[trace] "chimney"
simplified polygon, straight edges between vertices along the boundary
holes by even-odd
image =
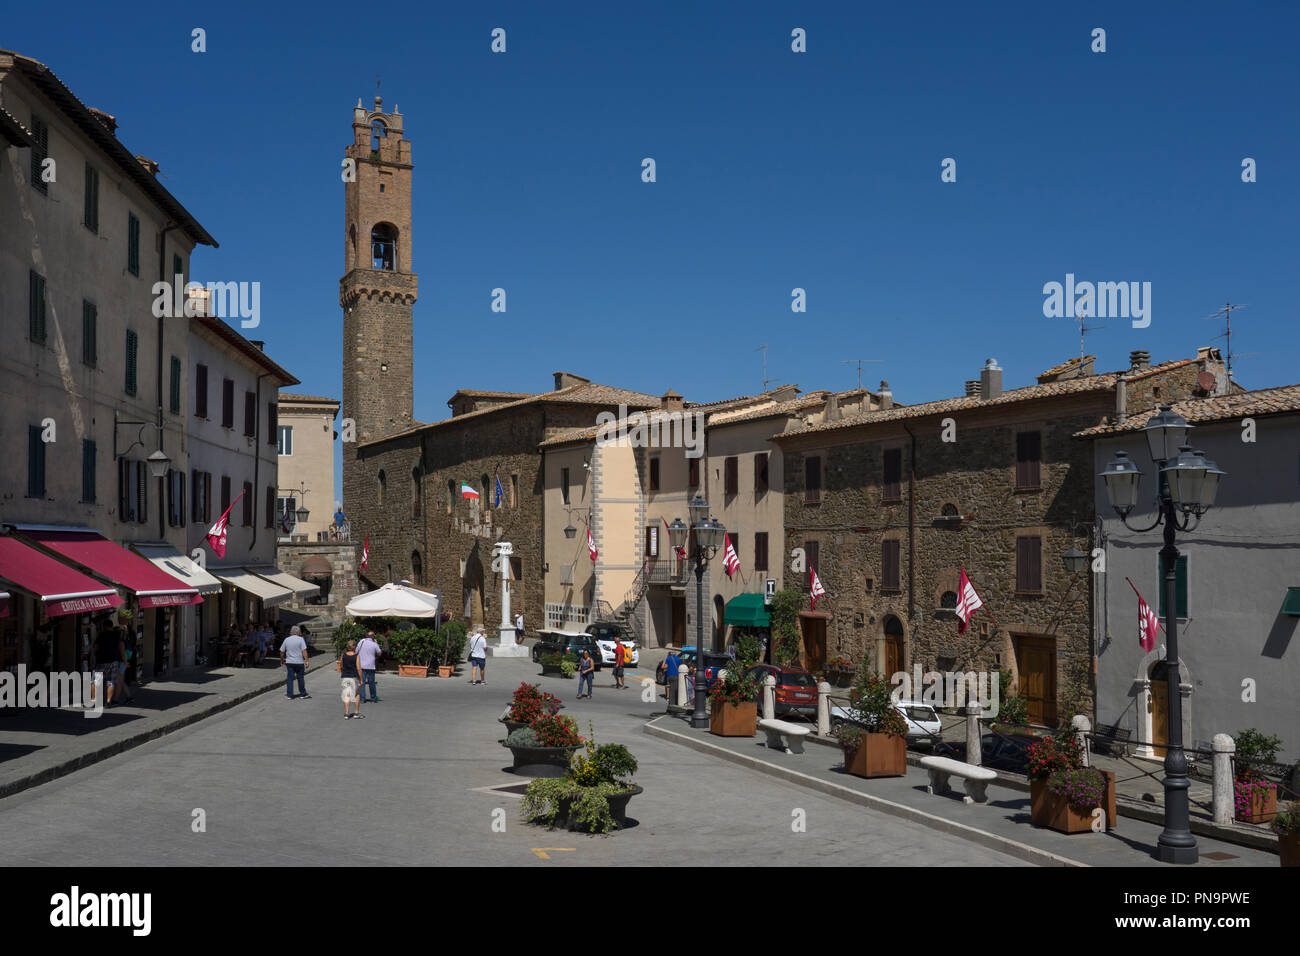
[[[798,385],[788,384],[783,385],[771,390],[770,394],[773,401],[778,402],[784,402],[793,400],[799,394]]]
[[[1134,350],[1130,352],[1130,371],[1136,371],[1148,368],[1150,364],[1150,355],[1148,350]]]
[[[981,399],[990,400],[1000,397],[1002,393],[1002,370],[997,364],[995,358],[988,358],[981,372],[980,387]]]
[[[965,383],[965,395],[968,397],[980,397],[981,382],[978,380],[967,380]]]
[[[683,397],[670,388],[660,399],[660,409],[666,412],[681,411],[684,409],[684,402]]]
[[[89,112],[111,133],[116,135],[117,123],[114,116],[105,112],[92,107],[88,107]]]
[[[156,177],[160,168],[157,162],[138,154],[134,157],[146,170]]]
[[[892,391],[887,381],[881,380],[879,388],[879,409],[886,410],[893,408],[893,400]]]
[[[585,384],[589,384],[590,380],[574,374],[560,371],[553,372],[554,380],[554,390],[558,391],[574,385]]]
[[[840,413],[839,399],[837,393],[832,392],[827,395],[825,407],[825,421],[837,421],[842,417]]]

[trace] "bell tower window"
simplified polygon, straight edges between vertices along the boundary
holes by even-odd
[[[371,146],[372,158],[376,158],[380,148],[380,141],[387,136],[386,126],[382,120],[378,119],[373,119],[371,126],[372,133],[371,140]]]
[[[390,223],[378,223],[372,231],[372,269],[386,271],[396,271],[398,230]]]

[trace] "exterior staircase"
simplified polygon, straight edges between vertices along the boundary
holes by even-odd
[[[608,601],[598,601],[597,608],[600,619],[621,624],[631,636],[638,647],[643,646],[643,630],[640,618],[636,613],[642,604],[650,582],[650,562],[646,561],[617,609],[612,608]]]

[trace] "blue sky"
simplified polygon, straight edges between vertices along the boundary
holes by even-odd
[[[379,73],[386,106],[401,105],[415,160],[416,417],[445,418],[445,401],[458,387],[543,391],[557,368],[658,395],[670,388],[701,402],[761,389],[760,344],[767,344],[769,379],[813,388],[854,386],[858,371],[843,359],[868,358],[866,385],[888,378],[899,402],[951,397],[993,355],[1012,388],[1079,351],[1075,324],[1043,317],[1043,283],[1065,279],[1151,282],[1152,324],[1143,330],[1113,317],[1088,338],[1100,370],[1125,366],[1130,349],[1148,349],[1155,361],[1192,354],[1222,329],[1205,318],[1229,300],[1247,304],[1235,324],[1238,380],[1250,388],[1295,382],[1300,58],[1294,56],[1300,9],[1295,3],[557,4],[224,4],[147,8],[77,2],[54,16],[37,4],[7,10],[2,45],[43,60],[88,104],[115,114],[127,148],[160,161],[164,182],[222,244],[195,255],[195,278],[262,282],[262,327],[251,333],[314,394],[341,396],[342,156],[358,96],[369,105]],[[489,52],[492,28],[507,30],[507,53]],[[207,53],[190,52],[191,28],[207,30]],[[490,312],[492,288],[506,288],[508,312]],[[807,314],[791,313],[792,288],[807,290]],[[792,28],[806,29],[808,53],[790,51]],[[1258,182],[1241,182],[1242,158],[1257,160]],[[655,158],[658,182],[641,182],[642,157]],[[940,182],[940,161],[957,160],[957,182]],[[1107,52],[1090,52],[1092,28],[1106,29]]]

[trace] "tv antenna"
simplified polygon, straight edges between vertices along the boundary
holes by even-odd
[[[1204,318],[1208,319],[1223,318],[1225,322],[1225,331],[1213,339],[1225,339],[1226,367],[1227,376],[1231,381],[1232,375],[1232,363],[1234,358],[1254,356],[1260,354],[1256,352],[1248,353],[1233,353],[1231,347],[1231,312],[1248,306],[1240,304],[1234,304],[1227,302],[1224,307],[1211,315]]]
[[[763,377],[762,390],[765,394],[769,389],[769,385],[773,383],[767,378],[766,355],[768,345],[764,344],[754,350],[763,352],[762,361]]]
[[[1086,356],[1085,337],[1088,332],[1104,329],[1103,325],[1088,325],[1086,321],[1092,304],[1093,292],[1085,293],[1083,304],[1078,307],[1075,320],[1079,324],[1080,344],[1080,362]]]
[[[856,364],[857,368],[858,382],[857,387],[860,391],[862,388],[862,365],[868,363],[879,363],[884,361],[882,360],[860,359],[850,359],[848,360],[841,360],[841,364]]]

